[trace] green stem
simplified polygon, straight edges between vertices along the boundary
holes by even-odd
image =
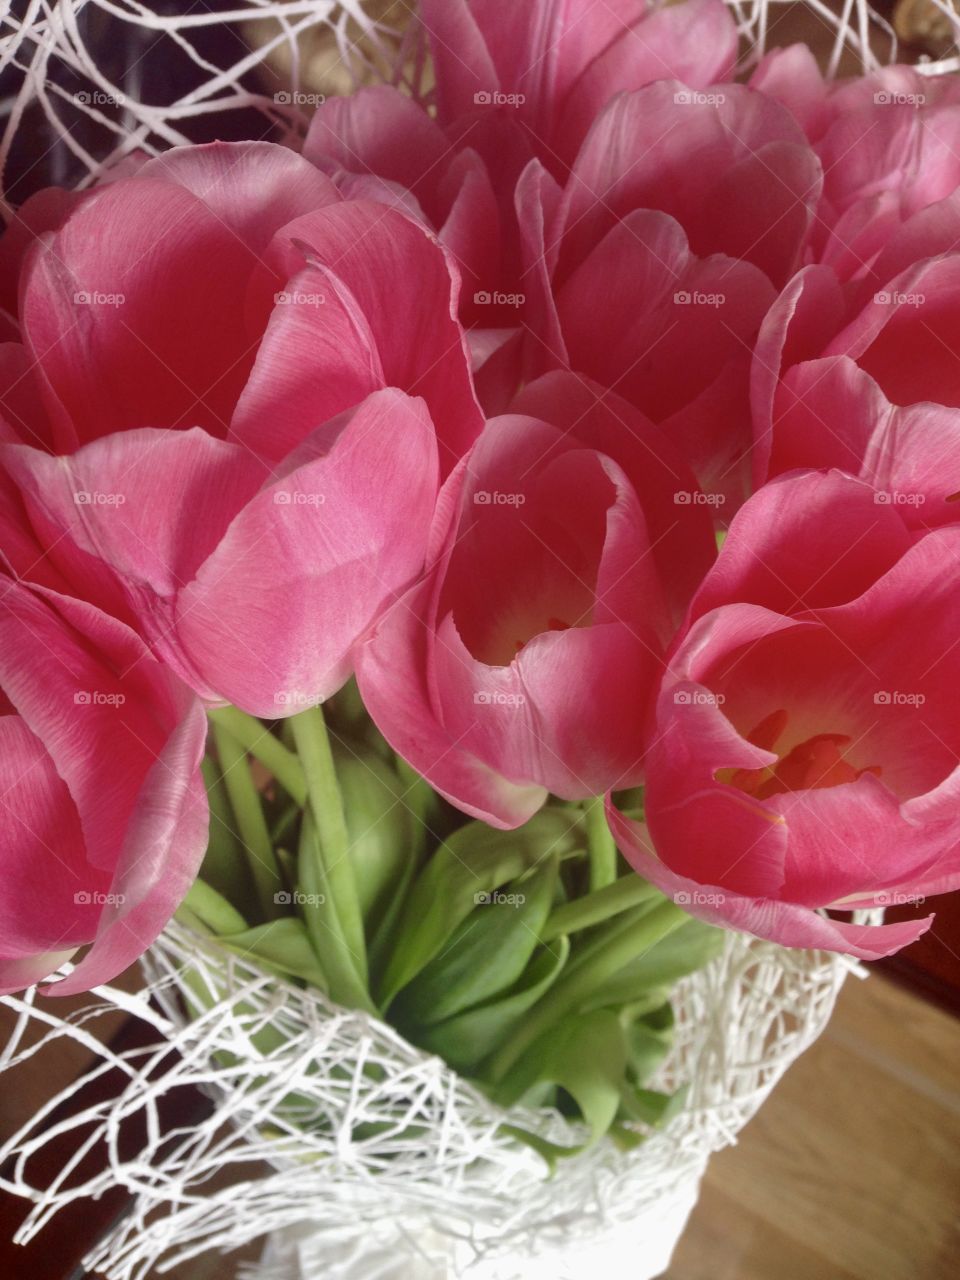
[[[494,1082],[500,1082],[524,1051],[542,1034],[565,1015],[576,1010],[597,986],[615,974],[636,957],[645,953],[690,917],[672,902],[665,901],[651,911],[643,906],[628,912],[603,935],[584,948],[559,981],[531,1011],[525,1021],[492,1059],[485,1075]]]
[[[299,891],[301,895],[300,908],[310,940],[328,984],[331,999],[342,1006],[376,1012],[365,982],[359,975],[359,968],[365,964],[364,957],[354,952],[345,937],[339,910],[340,903],[332,890],[312,810],[305,813],[302,827],[298,863]]]
[[[549,942],[560,936],[588,928],[622,912],[643,904],[660,895],[660,890],[637,875],[630,873],[596,891],[557,907],[549,917],[541,935],[543,942]]]
[[[281,905],[284,886],[273,853],[272,844],[264,815],[260,796],[253,782],[245,750],[232,735],[215,723],[213,731],[223,783],[227,792],[263,915],[268,920],[278,918],[284,914]]]
[[[585,806],[589,856],[589,886],[592,893],[616,882],[617,877],[617,849],[606,820],[604,809],[604,798],[600,796],[589,801]]]
[[[235,707],[230,706],[211,710],[207,713],[211,722],[231,734],[248,752],[262,763],[299,806],[305,805],[307,792],[304,772],[299,760],[261,721]]]
[[[363,920],[350,854],[350,843],[332,749],[322,708],[317,705],[291,718],[290,723],[305,776],[309,807],[316,825],[318,850],[323,862],[323,872],[329,892],[333,899],[347,949],[354,960],[359,981],[366,988],[368,976]]]

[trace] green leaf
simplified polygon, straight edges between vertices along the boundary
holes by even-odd
[[[704,967],[723,949],[725,934],[723,930],[691,918],[645,952],[629,961],[622,969],[597,987],[590,997],[586,1008],[616,1007],[635,1001],[640,994],[652,989],[663,989],[665,994],[683,977]]]
[[[180,912],[189,913],[193,920],[198,920],[205,930],[217,936],[233,934],[247,929],[247,922],[231,903],[202,879],[196,879],[182,902]]]
[[[383,759],[369,751],[363,750],[358,754],[340,749],[334,752],[349,842],[349,855],[356,884],[356,889],[367,937],[374,935],[388,908],[396,885],[411,859],[413,843],[413,816],[402,798],[407,788]]]
[[[543,926],[551,909],[558,875],[558,859],[551,854],[542,865],[523,877],[510,881],[503,889],[486,895],[487,901],[475,907],[451,935],[445,947],[401,993],[393,1014],[399,1026],[418,1024],[425,1027],[440,1022],[508,990],[520,979],[539,941]]]
[[[318,835],[311,812],[306,812],[303,820],[298,861],[299,884],[297,902],[312,946],[328,982],[331,999],[347,1007],[374,1011],[367,991],[359,975],[360,958],[353,953],[345,936],[338,912],[338,903],[332,894]]]
[[[562,970],[570,951],[569,939],[563,937],[536,950],[523,976],[512,990],[484,1004],[460,1014],[434,1026],[415,1031],[415,1042],[423,1048],[442,1057],[455,1069],[466,1075],[482,1077],[481,1062],[505,1040],[527,1011],[549,988]]]
[[[625,1027],[628,1050],[628,1062],[629,1074],[635,1086],[642,1087],[650,1080],[669,1052],[674,1040],[674,1017],[670,1003],[664,1003],[655,1009],[638,1011],[626,1009],[621,1012],[621,1022]]]
[[[323,991],[328,989],[327,981],[311,944],[304,922],[294,917],[289,917],[221,938],[220,943],[242,957],[252,957],[265,967],[286,976],[298,978]]]
[[[617,1117],[625,1084],[628,1053],[623,1028],[617,1015],[609,1011],[600,1011],[589,1014],[570,1016],[552,1027],[532,1045],[510,1071],[496,1091],[496,1100],[505,1106],[515,1106],[533,1088],[548,1081],[563,1088],[576,1103],[590,1131],[589,1143],[570,1148],[568,1155],[595,1143],[606,1133]]]
[[[394,948],[387,965],[380,994],[381,1007],[386,1009],[395,997],[447,944],[456,928],[477,905],[477,895],[490,892],[515,879],[553,853],[561,859],[583,848],[577,819],[558,809],[544,808],[520,829],[508,832],[496,830],[481,822],[469,822],[452,833],[423,867],[408,897],[395,937]]]

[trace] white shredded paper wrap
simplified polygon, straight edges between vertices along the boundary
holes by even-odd
[[[732,1143],[785,1071],[824,1029],[851,963],[837,956],[793,951],[731,933],[720,956],[676,990],[677,1036],[654,1087],[689,1087],[683,1111],[633,1152],[624,1153],[609,1140],[560,1163],[554,1177],[534,1150],[502,1134],[504,1119],[567,1146],[583,1135],[552,1110],[503,1112],[440,1060],[410,1046],[395,1030],[363,1013],[345,1011],[174,924],[144,958],[148,987],[138,996],[98,987],[85,1010],[62,1020],[56,1001],[33,992],[3,1001],[20,1015],[18,1029],[0,1056],[0,1072],[50,1051],[59,1038],[77,1039],[95,1054],[94,1076],[118,1067],[125,1081],[106,1102],[93,1103],[44,1133],[45,1119],[77,1086],[54,1099],[0,1150],[0,1163],[14,1157],[2,1189],[35,1201],[18,1239],[29,1240],[61,1206],[121,1184],[135,1197],[133,1207],[86,1261],[112,1280],[134,1280],[212,1248],[227,1250],[275,1232],[261,1263],[240,1273],[247,1280],[575,1280],[602,1272],[607,1280],[646,1280],[663,1272],[695,1199],[709,1154]],[[75,1186],[35,1190],[24,1170],[32,1153],[64,1130],[90,1127],[83,1148],[104,1143],[110,1160],[103,1172]],[[181,1131],[165,1132],[157,1112],[162,1097],[180,1084],[198,1086],[213,1102],[210,1118]],[[97,1037],[98,1020],[118,1008],[155,1028],[157,1046],[114,1054]],[[119,1153],[118,1130],[139,1116],[145,1140],[134,1155]],[[27,1046],[30,1021],[45,1027],[40,1042]],[[184,1013],[188,998],[207,1010],[192,1019]],[[280,1033],[268,1047],[257,1037],[266,1027]]]

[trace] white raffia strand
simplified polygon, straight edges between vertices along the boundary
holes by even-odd
[[[647,1242],[652,1252],[670,1214],[681,1229],[709,1154],[732,1143],[787,1068],[825,1028],[850,963],[836,956],[791,951],[731,933],[721,956],[676,989],[677,1041],[655,1084],[661,1088],[689,1087],[684,1107],[667,1127],[627,1154],[608,1140],[562,1163],[552,1179],[538,1154],[501,1132],[505,1118],[550,1141],[571,1144],[584,1135],[553,1110],[503,1112],[441,1061],[414,1048],[390,1027],[364,1014],[337,1008],[315,991],[300,989],[174,925],[144,958],[149,988],[137,997],[99,987],[93,1007],[62,1020],[53,1001],[32,994],[4,1002],[22,1015],[20,1027],[0,1058],[0,1072],[77,1039],[95,1054],[94,1077],[117,1067],[125,1079],[108,1101],[95,1102],[43,1132],[44,1120],[79,1087],[66,1090],[0,1149],[0,1163],[13,1159],[2,1189],[35,1202],[17,1238],[25,1243],[64,1205],[121,1185],[133,1195],[133,1209],[85,1261],[112,1280],[134,1280],[210,1249],[230,1250],[272,1232],[285,1233],[256,1274],[258,1280],[291,1278],[291,1250],[325,1259],[323,1268],[302,1271],[334,1280],[512,1278],[518,1258],[524,1278],[568,1275],[556,1262],[589,1247],[595,1271],[598,1250],[630,1232],[634,1251],[632,1277],[659,1274],[640,1265]],[[85,1133],[84,1150],[102,1143],[108,1165],[96,1176],[42,1190],[32,1187],[26,1171],[31,1156],[46,1143],[70,1130]],[[96,1039],[97,1020],[117,1008],[142,1019],[158,1033],[156,1047],[115,1054]],[[157,1108],[170,1089],[197,1086],[213,1100],[211,1117],[188,1129],[164,1133]],[[120,1123],[143,1135],[139,1151],[120,1155]],[[637,1238],[638,1225],[649,1224],[649,1238]]]
[[[13,67],[23,76],[19,90],[2,104],[3,131],[0,140],[0,193],[6,190],[3,175],[13,143],[29,109],[40,109],[48,124],[50,139],[58,138],[81,163],[86,175],[79,185],[86,185],[136,151],[150,155],[191,140],[187,126],[191,120],[250,108],[263,113],[265,130],[273,124],[278,141],[302,133],[306,117],[297,94],[315,97],[316,86],[304,82],[304,50],[318,33],[327,35],[341,72],[338,87],[376,77],[396,79],[405,60],[397,51],[404,48],[403,33],[377,16],[385,7],[379,0],[238,0],[227,9],[212,12],[206,5],[184,5],[181,13],[170,13],[148,0],[23,0],[19,17],[8,2],[0,19],[0,73]],[[174,102],[160,105],[141,100],[142,62],[160,36],[174,41],[195,72],[194,84]],[[197,47],[197,36],[228,23],[249,38],[223,42],[233,60],[227,68],[215,67]],[[117,40],[125,40],[130,56],[122,79],[112,79],[106,68],[117,61]],[[75,135],[78,113],[85,117],[98,143],[96,154]],[[110,39],[103,39],[102,22],[113,20]],[[76,79],[76,88],[63,88],[65,73]],[[286,84],[269,67],[283,65]]]

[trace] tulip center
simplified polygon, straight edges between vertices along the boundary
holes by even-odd
[[[719,771],[716,778],[760,800],[787,792],[836,786],[856,781],[866,773],[881,774],[881,766],[873,765],[858,769],[846,759],[844,753],[852,741],[850,735],[821,732],[797,744],[774,764],[759,769],[731,769]],[[781,709],[762,720],[746,737],[756,746],[772,751],[786,729],[788,713]]]

